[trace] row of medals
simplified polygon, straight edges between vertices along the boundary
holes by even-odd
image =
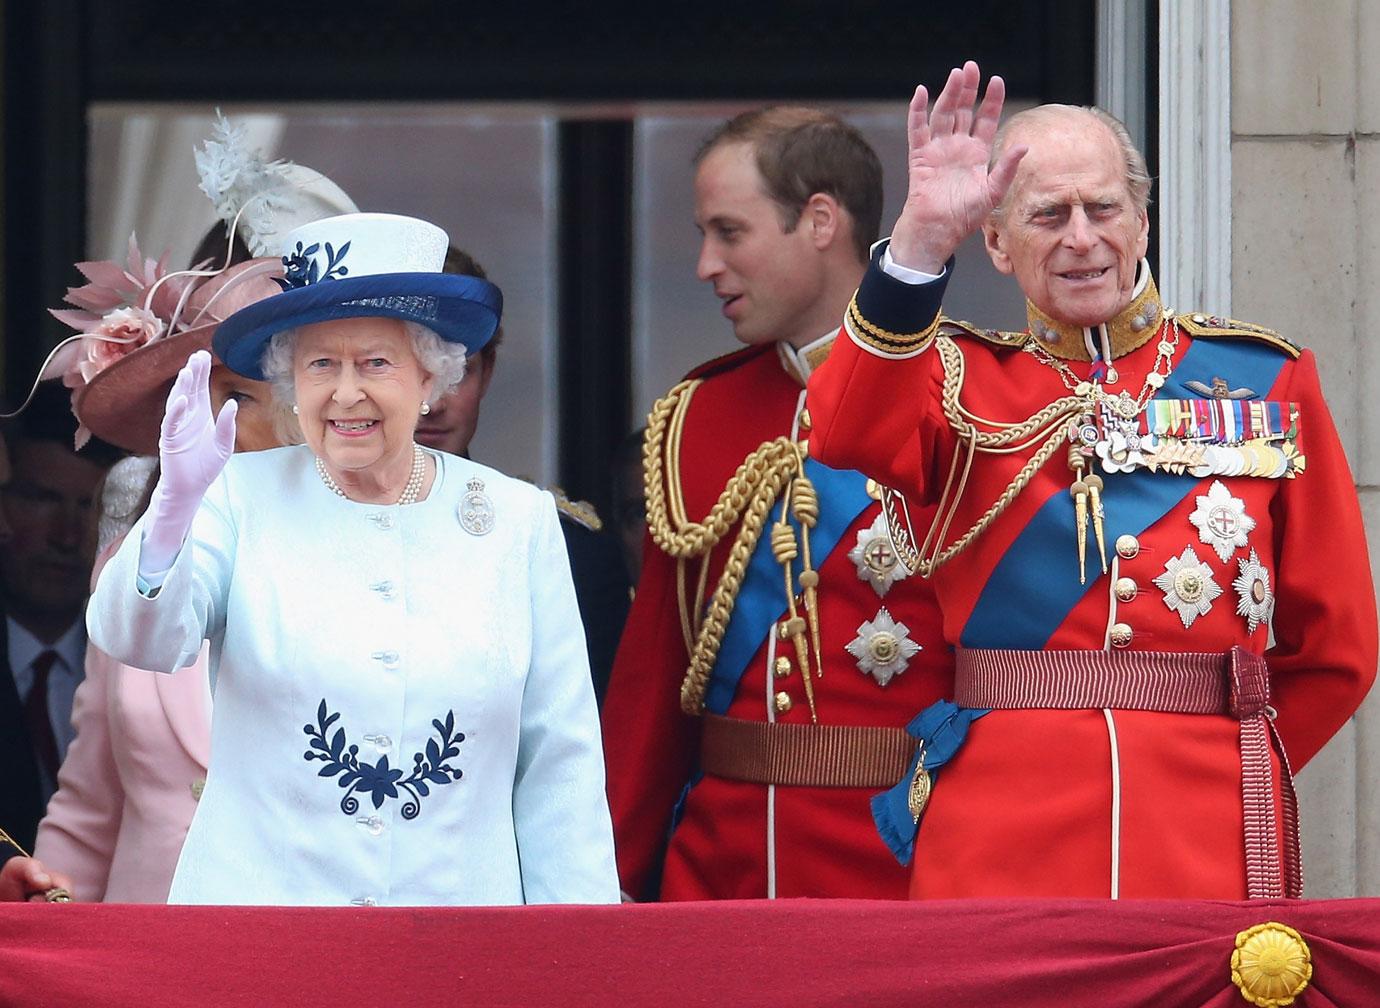
[[[1103,469],[1108,473],[1128,472],[1138,468],[1175,473],[1186,473],[1198,478],[1210,476],[1269,478],[1293,478],[1304,469],[1304,458],[1297,451],[1294,439],[1285,433],[1228,443],[1215,443],[1207,439],[1183,439],[1140,431],[1138,404],[1131,395],[1123,390],[1117,397],[1101,402],[1096,412],[1084,414],[1073,427],[1071,437],[1083,452],[1098,459]]]
[[[1115,396],[1101,395],[1098,387],[1084,381],[1073,390],[1088,397],[1091,408],[1070,426],[1071,458],[1083,457],[1089,464],[1095,457],[1107,473],[1128,472],[1138,468],[1202,478],[1211,475],[1276,479],[1295,477],[1304,470],[1305,458],[1296,450],[1297,413],[1290,404],[1288,431],[1224,444],[1206,433],[1192,441],[1141,430],[1140,416],[1154,400],[1138,399],[1125,390]],[[1206,495],[1198,495],[1189,521],[1198,532],[1200,542],[1211,547],[1225,565],[1237,550],[1250,549],[1245,557],[1237,558],[1238,572],[1231,584],[1238,598],[1237,613],[1246,620],[1249,634],[1273,617],[1274,601],[1269,572],[1248,540],[1257,523],[1248,513],[1243,499],[1233,496],[1221,479],[1214,480]],[[1164,571],[1151,580],[1163,593],[1165,606],[1177,614],[1186,630],[1209,612],[1214,601],[1223,594],[1212,569],[1190,544],[1167,561]],[[1093,499],[1099,549],[1103,549],[1101,539],[1102,501]],[[1161,387],[1165,379],[1152,370],[1146,381],[1147,390]],[[1160,357],[1172,358],[1175,341],[1159,344]],[[1209,414],[1228,408],[1224,402],[1208,399]],[[1101,481],[1090,476],[1084,481],[1101,487]],[[1104,553],[1101,570],[1108,572]]]
[[[1214,475],[1230,477],[1292,478],[1304,469],[1304,458],[1296,452],[1293,438],[1284,434],[1225,445],[1191,441],[1139,431],[1140,404],[1125,390],[1118,395],[1101,397],[1095,412],[1086,413],[1071,426],[1070,439],[1084,455],[1097,458],[1106,472],[1125,472],[1138,468],[1203,477]],[[1269,571],[1247,540],[1257,521],[1246,513],[1244,501],[1231,495],[1223,482],[1214,480],[1207,494],[1198,496],[1190,519],[1204,545],[1210,545],[1224,564],[1236,550],[1250,548],[1247,557],[1237,559],[1238,573],[1231,584],[1238,598],[1237,610],[1252,634],[1273,615],[1274,601]],[[860,668],[884,687],[923,648],[909,638],[909,628],[882,605],[874,618],[859,625],[857,636],[845,647]],[[1190,545],[1166,563],[1166,570],[1152,580],[1163,593],[1166,606],[1177,614],[1186,629],[1207,612],[1222,592],[1210,568]],[[884,515],[879,513],[869,528],[861,531],[848,555],[860,580],[869,582],[880,599],[909,572],[899,561]]]

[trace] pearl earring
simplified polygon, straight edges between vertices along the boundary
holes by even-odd
[[[420,406],[420,414],[424,416],[429,414],[431,411],[431,405],[427,402],[423,401]]]
[[[291,408],[291,410],[294,416],[299,415],[300,411],[298,405],[294,403]]]

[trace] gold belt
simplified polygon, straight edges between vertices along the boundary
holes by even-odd
[[[815,787],[887,788],[905,776],[917,743],[903,728],[758,722],[707,714],[703,715],[700,761],[703,772],[724,778],[760,784]]]

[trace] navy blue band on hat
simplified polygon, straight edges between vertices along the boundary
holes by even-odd
[[[263,352],[270,339],[279,332],[319,322],[345,318],[384,317],[420,323],[436,332],[443,340],[464,345],[468,354],[477,351],[489,342],[502,316],[502,293],[496,285],[476,277],[442,273],[411,272],[330,279],[290,289],[242,308],[220,324],[212,340],[216,356],[236,373],[255,380],[266,380],[261,368]]]

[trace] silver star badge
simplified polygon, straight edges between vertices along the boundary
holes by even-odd
[[[1221,480],[1214,480],[1207,495],[1196,497],[1197,507],[1190,517],[1190,521],[1199,531],[1200,541],[1213,547],[1222,562],[1227,562],[1236,549],[1248,546],[1248,534],[1255,529],[1257,521],[1246,513],[1244,500],[1232,496]]]
[[[893,677],[906,669],[910,658],[922,650],[922,646],[909,639],[909,629],[905,624],[896,622],[883,606],[871,621],[865,621],[859,626],[857,637],[845,646],[847,651],[856,658],[858,669],[872,676],[881,686],[886,686]]]
[[[1170,558],[1166,564],[1166,571],[1152,580],[1165,594],[1165,605],[1178,614],[1186,630],[1199,616],[1206,615],[1212,602],[1223,592],[1213,579],[1211,569],[1199,559],[1191,546],[1186,546],[1180,556]]]
[[[885,596],[893,583],[904,579],[907,575],[906,569],[900,562],[889,533],[884,514],[879,513],[869,528],[858,532],[855,546],[849,551],[848,556],[857,569],[858,580],[869,582],[879,598]]]
[[[1249,558],[1238,560],[1240,574],[1231,584],[1238,595],[1237,613],[1247,619],[1249,633],[1253,634],[1261,623],[1267,623],[1271,620],[1275,601],[1270,585],[1269,571],[1260,561],[1255,549],[1251,549]]]

